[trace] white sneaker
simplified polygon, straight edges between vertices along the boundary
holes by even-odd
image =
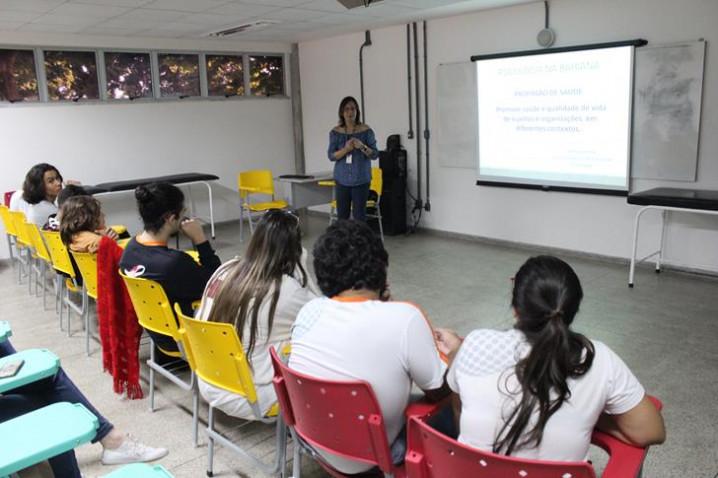
[[[135,438],[128,434],[121,445],[114,449],[104,449],[102,454],[101,461],[103,465],[111,465],[126,464],[140,462],[150,462],[161,458],[168,454],[168,450],[164,448],[155,448],[147,446],[141,443]]]

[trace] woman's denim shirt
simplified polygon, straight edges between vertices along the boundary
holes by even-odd
[[[372,129],[368,128],[367,130],[350,134],[341,133],[334,130],[330,131],[329,138],[328,156],[330,160],[335,162],[334,169],[334,178],[336,182],[344,186],[356,186],[371,183],[371,159],[375,159],[378,155],[375,136]],[[373,154],[369,157],[359,149],[355,149],[345,156],[338,160],[334,159],[334,152],[341,150],[350,138],[356,138],[373,150]],[[351,164],[347,164],[346,157],[352,157]]]

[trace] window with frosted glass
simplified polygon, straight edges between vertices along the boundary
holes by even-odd
[[[37,77],[35,66],[34,55],[33,50],[22,50],[0,49],[0,101],[5,101],[13,103],[25,101],[39,101]]]
[[[104,57],[105,61],[107,98],[112,99],[127,99],[132,100],[142,98],[149,98],[153,97],[150,53],[118,52],[105,52]]]
[[[95,52],[79,51],[44,51],[44,61],[47,83],[48,98],[52,101],[65,101],[94,100],[99,99],[99,92]]]
[[[199,60],[199,55],[195,54],[158,54],[160,94],[161,97],[177,97],[181,98],[200,95]]]

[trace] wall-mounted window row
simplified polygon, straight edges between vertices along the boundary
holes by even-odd
[[[0,102],[10,103],[51,102],[100,100],[115,101],[144,99],[204,97],[225,98],[250,96],[264,97],[285,95],[285,75],[283,54],[260,54],[144,52],[93,50],[10,49],[0,48]]]

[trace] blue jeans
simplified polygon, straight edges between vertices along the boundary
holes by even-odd
[[[335,197],[337,205],[337,215],[338,219],[349,219],[350,211],[352,212],[353,219],[357,221],[366,222],[366,204],[369,194],[369,183],[356,186],[346,186],[336,183],[335,190]]]
[[[99,427],[95,437],[92,442],[94,443],[105,437],[112,430],[113,425],[104,418],[90,403],[65,373],[61,367],[54,377],[44,379],[12,390],[0,396],[0,422],[6,421],[54,403],[61,402],[80,403],[98,418]],[[73,451],[71,450],[48,460],[56,478],[80,478],[81,474]],[[9,341],[0,342],[0,358],[17,352]]]

